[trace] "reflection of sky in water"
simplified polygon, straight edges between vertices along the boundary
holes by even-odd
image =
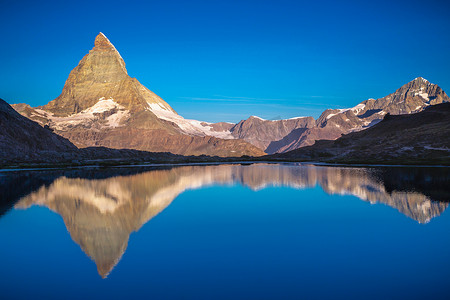
[[[23,298],[45,295],[61,298],[142,296],[156,298],[236,298],[331,297],[335,298],[442,297],[449,291],[448,273],[450,260],[446,254],[450,248],[448,233],[450,222],[445,203],[435,202],[420,192],[386,191],[380,178],[362,169],[262,165],[236,166],[183,167],[94,180],[61,177],[21,199],[14,209],[0,219],[0,235],[3,239],[0,251],[2,266],[0,287],[7,295]],[[79,247],[95,261],[101,275],[109,274],[107,279],[100,279],[91,261],[80,251]]]

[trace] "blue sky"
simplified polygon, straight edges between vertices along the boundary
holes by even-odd
[[[366,99],[385,96],[416,77],[421,76],[440,85],[447,93],[450,88],[450,4],[446,1],[332,1],[148,1],[104,1],[57,1],[16,1],[0,0],[0,97],[10,103],[24,102],[34,106],[45,104],[59,95],[70,72],[93,46],[94,38],[101,30],[116,47],[126,62],[128,73],[164,99],[179,113],[185,117],[211,121],[239,121],[253,114],[268,119],[301,116],[318,116],[324,109],[351,107]]]

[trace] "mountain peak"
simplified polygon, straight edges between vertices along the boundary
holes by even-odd
[[[96,35],[94,46],[95,44],[95,48],[111,49],[116,50],[112,43],[109,40],[101,31],[97,36]]]
[[[415,78],[415,79],[410,82],[412,83],[427,84],[432,84],[429,81],[422,77],[419,77]]]
[[[253,115],[248,118],[250,119],[256,119],[264,121],[266,120],[262,118],[254,115]]]
[[[400,86],[399,91],[403,92],[405,90],[415,91],[416,90],[422,90],[435,87],[436,85],[430,82],[424,78],[422,77],[418,77],[405,84],[401,87]]]

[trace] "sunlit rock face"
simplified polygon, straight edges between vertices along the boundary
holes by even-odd
[[[147,222],[162,211],[180,194],[189,189],[196,189],[213,185],[223,185],[240,184],[255,190],[271,187],[290,187],[296,189],[302,189],[319,185],[329,194],[352,195],[362,200],[372,203],[383,203],[396,209],[403,214],[421,223],[426,223],[443,212],[449,203],[436,202],[417,191],[396,191],[388,192],[376,172],[366,169],[262,164],[250,165],[185,166],[164,170],[155,170],[128,176],[118,176],[105,179],[87,179],[60,177],[53,182],[24,197],[16,204],[16,208],[27,208],[33,205],[45,206],[61,215],[72,238],[96,264],[100,275],[105,278],[118,262],[126,249],[129,237],[132,232],[137,231]]]
[[[102,98],[113,98],[115,102],[123,106],[127,109],[139,105],[144,107],[145,102],[143,101],[152,99],[162,103],[166,103],[150,91],[148,95],[149,99],[145,99],[139,92],[137,88],[140,84],[135,80],[128,76],[124,61],[116,49],[101,32],[95,39],[95,45],[93,49],[89,51],[79,63],[77,67],[72,70],[65,84],[61,95],[43,107],[43,109],[52,113],[56,116],[67,116],[78,113],[88,108],[93,106]]]

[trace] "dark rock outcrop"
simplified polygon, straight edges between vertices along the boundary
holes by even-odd
[[[64,138],[41,126],[37,123],[19,114],[7,103],[0,98],[0,161],[13,160],[17,158],[27,158],[31,159],[44,157],[56,159],[65,157],[65,155],[69,156],[77,149],[71,142]]]

